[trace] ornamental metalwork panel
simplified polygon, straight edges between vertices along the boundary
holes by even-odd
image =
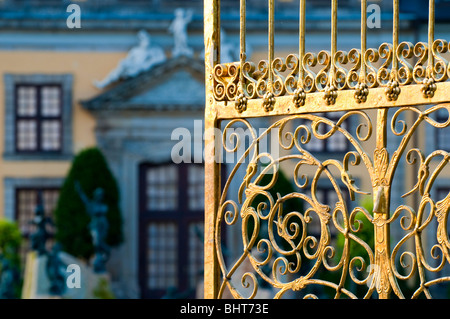
[[[220,0],[204,0],[204,18],[206,93],[205,126],[205,298],[255,298],[259,297],[290,298],[430,298],[448,288],[450,255],[449,225],[450,195],[447,189],[437,191],[439,179],[449,175],[449,149],[429,149],[427,135],[446,137],[450,129],[450,84],[449,41],[435,38],[435,0],[429,0],[428,38],[422,43],[399,42],[399,0],[392,0],[392,43],[383,43],[377,48],[367,48],[367,0],[361,0],[361,32],[360,47],[345,51],[338,50],[338,0],[331,0],[331,39],[329,48],[316,53],[306,51],[306,0],[300,0],[298,50],[284,58],[275,57],[275,0],[268,0],[268,59],[256,63],[246,58],[246,0],[240,0],[240,61],[220,64]],[[227,170],[227,176],[221,180],[222,162],[227,155],[238,159]],[[401,182],[408,189],[399,198],[393,198],[393,186]],[[224,232],[233,239],[231,248],[221,239]],[[338,152],[319,152],[324,142]],[[262,129],[258,119],[269,123]]]

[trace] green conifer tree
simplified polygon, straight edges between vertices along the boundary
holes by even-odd
[[[122,226],[122,219],[119,204],[119,191],[116,181],[109,168],[105,158],[98,148],[89,148],[80,152],[74,159],[72,165],[61,190],[57,205],[55,210],[56,240],[61,243],[64,251],[74,256],[88,260],[93,255],[94,251],[91,235],[89,229],[90,217],[86,211],[85,206],[75,188],[76,182],[79,182],[84,193],[91,199],[94,192],[99,187],[104,190],[104,202],[108,207],[107,215],[109,223],[108,234],[106,240],[107,244],[112,247],[117,246],[123,241]]]

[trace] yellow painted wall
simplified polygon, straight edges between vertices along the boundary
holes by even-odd
[[[126,54],[119,52],[66,52],[44,51],[1,51],[0,56],[0,101],[2,109],[0,113],[0,123],[4,123],[4,108],[5,94],[3,79],[3,75],[7,73],[24,74],[55,74],[68,73],[73,75],[73,89],[72,93],[73,101],[72,109],[73,123],[73,151],[75,155],[81,149],[96,145],[94,127],[95,129],[95,120],[93,116],[81,107],[79,101],[91,98],[102,92],[92,84],[94,80],[100,80],[109,73]],[[71,161],[5,161],[0,155],[0,181],[7,177],[23,178],[40,177],[64,177],[70,167]],[[0,129],[0,154],[3,154],[4,146],[4,129]],[[3,207],[4,195],[3,182],[0,183],[0,207]]]

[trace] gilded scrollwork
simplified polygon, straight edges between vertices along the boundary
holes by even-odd
[[[435,286],[449,283],[450,245],[449,228],[450,194],[437,194],[436,189],[444,171],[448,173],[450,158],[448,150],[430,150],[417,143],[430,140],[428,129],[439,131],[450,129],[449,62],[450,42],[434,37],[434,0],[429,1],[428,42],[399,42],[400,25],[399,0],[393,1],[393,25],[392,42],[386,42],[374,48],[367,48],[367,0],[361,0],[361,48],[346,51],[338,50],[337,0],[332,0],[331,35],[331,51],[306,52],[305,48],[305,1],[300,1],[299,50],[285,57],[274,57],[274,0],[269,0],[268,59],[256,63],[247,60],[245,38],[246,1],[240,1],[240,61],[224,64],[210,63],[206,65],[207,93],[208,128],[220,129],[223,138],[213,150],[238,157],[220,188],[220,166],[208,163],[207,189],[205,233],[209,236],[205,241],[206,248],[205,275],[210,280],[204,285],[209,297],[258,298],[266,285],[273,289],[273,297],[320,298],[325,290],[335,298],[407,298],[433,297]],[[349,151],[331,156],[314,153],[314,142],[332,143],[335,137],[345,138]],[[230,228],[238,236],[243,248],[230,258],[223,244],[223,236]],[[393,201],[393,185],[400,181],[397,177],[400,165],[412,186]],[[206,46],[212,46],[218,38],[213,31],[220,25],[219,15],[207,18]],[[257,132],[251,119],[265,117],[272,120],[268,127]],[[325,203],[320,194],[322,182],[328,185],[334,201]],[[355,169],[366,173],[369,179],[364,183],[351,175]],[[278,191],[278,185],[287,178],[293,188],[288,191]],[[207,49],[208,56],[220,59],[220,50]],[[276,143],[266,150],[262,147],[268,138]],[[355,131],[348,123],[350,118],[359,120]],[[233,129],[242,128],[250,133],[243,137]],[[359,202],[361,198],[370,199],[369,207]],[[330,112],[342,112],[338,118],[328,116]],[[283,175],[279,167],[287,167],[289,175]]]
[[[417,192],[421,198],[416,210],[409,206],[403,205],[397,208],[388,222],[392,224],[399,218],[401,228],[407,233],[395,246],[391,254],[391,267],[394,271],[395,277],[400,280],[409,280],[418,275],[419,286],[411,297],[416,298],[422,295],[428,298],[432,298],[431,287],[449,281],[450,277],[438,274],[445,265],[450,262],[449,254],[448,217],[450,206],[449,200],[450,194],[441,199],[433,199],[431,195],[433,185],[450,160],[449,153],[442,150],[437,150],[425,157],[422,150],[413,147],[405,154],[406,163],[410,165],[417,165],[417,183],[402,197],[407,197]],[[394,169],[397,165],[397,161],[405,150],[405,146],[420,123],[424,122],[436,128],[448,128],[450,124],[450,109],[448,105],[438,105],[423,111],[413,108],[401,108],[394,115],[391,130],[395,134],[403,137],[402,142],[396,152],[394,159],[390,164]],[[406,111],[412,111],[419,115],[415,123],[408,129],[403,121],[399,131],[395,127],[399,114]],[[445,109],[449,112],[449,116],[445,122],[438,122],[431,118],[430,114]],[[434,233],[436,243],[430,247],[424,244],[424,234],[428,232]],[[409,249],[407,242],[414,242],[414,250]],[[404,270],[408,269],[407,274],[402,274],[398,271],[399,267]],[[398,297],[404,297],[401,292],[397,292]],[[432,273],[427,277],[426,272]],[[433,281],[426,278],[434,278]],[[400,261],[397,266],[396,260]],[[429,250],[427,255],[427,246]],[[399,254],[403,248],[403,252]]]
[[[400,298],[406,297],[397,282],[411,279],[418,274],[420,284],[412,297],[423,295],[431,297],[430,287],[448,281],[449,277],[427,280],[426,272],[438,273],[450,260],[450,242],[448,234],[448,217],[450,209],[450,195],[434,201],[430,196],[433,183],[450,160],[449,152],[437,150],[425,157],[420,149],[412,148],[406,152],[405,146],[420,124],[425,123],[437,128],[446,128],[450,126],[450,115],[447,120],[438,122],[431,117],[434,112],[445,109],[450,113],[450,105],[437,105],[422,111],[413,107],[399,108],[393,115],[391,126],[392,133],[403,138],[397,150],[390,156],[387,148],[375,148],[373,156],[369,157],[361,144],[372,137],[372,120],[364,111],[350,111],[334,122],[324,116],[308,114],[287,116],[277,121],[258,135],[248,120],[238,119],[230,121],[223,130],[223,149],[229,153],[236,153],[242,142],[240,137],[232,128],[237,125],[242,125],[253,132],[248,145],[229,175],[224,186],[216,221],[216,247],[222,275],[219,298],[228,292],[235,298],[255,298],[264,282],[275,289],[274,298],[280,298],[289,293],[304,292],[304,298],[319,298],[312,287],[321,287],[332,290],[335,298],[371,298],[375,293],[388,295],[391,290]],[[355,201],[355,194],[370,194],[360,190],[350,173],[352,167],[361,166],[367,170],[372,178],[373,189],[390,187],[394,172],[403,153],[408,165],[418,165],[418,182],[403,197],[409,196],[417,191],[422,197],[417,210],[407,205],[398,206],[389,217],[359,206],[349,209],[345,196]],[[313,139],[324,140],[331,138],[336,134],[342,134],[354,148],[340,159],[330,159],[321,160],[306,148]],[[382,246],[371,246],[361,234],[364,219],[372,227],[377,240],[386,242],[385,228],[399,221],[401,229],[407,234],[394,246],[391,252]],[[239,226],[242,234],[243,253],[228,266],[220,244],[221,233],[229,226]],[[294,164],[292,183],[296,188],[293,192],[285,194],[271,192],[280,177],[279,166],[289,162]],[[332,205],[324,205],[317,195],[319,181],[324,179],[330,182],[338,200]],[[275,157],[270,153],[259,151],[261,140],[275,134],[279,146],[289,154]],[[432,219],[436,220],[436,243],[427,254],[422,238],[424,230],[433,226]],[[239,169],[246,169],[235,200],[229,188]],[[351,117],[357,117],[362,121],[354,133],[346,130],[342,124]],[[418,116],[417,122],[410,127],[398,117],[404,112],[415,112]],[[349,288],[349,282],[365,288],[365,293],[359,296]],[[322,279],[320,269],[337,274],[335,280]],[[289,208],[288,203],[294,200],[304,203],[296,209]],[[339,246],[331,239],[337,234],[344,240]],[[412,239],[415,243],[415,250],[405,249]],[[239,276],[236,281],[231,280],[235,276]]]
[[[338,121],[334,122],[324,117],[313,115],[294,116],[278,121],[258,136],[253,134],[249,145],[232,171],[226,182],[216,222],[216,237],[220,238],[221,228],[241,224],[244,251],[231,266],[227,268],[219,241],[216,242],[223,278],[219,298],[227,289],[234,298],[255,297],[259,286],[258,279],[278,289],[275,297],[280,298],[289,291],[302,291],[311,286],[322,286],[334,289],[336,297],[356,297],[345,285],[347,280],[352,280],[362,285],[368,283],[370,272],[366,274],[364,270],[373,262],[374,255],[371,247],[358,236],[361,229],[360,214],[371,221],[371,214],[361,206],[350,211],[344,198],[344,191],[353,198],[355,193],[364,194],[356,185],[349,172],[350,167],[359,165],[367,159],[359,143],[370,138],[372,131],[370,119],[364,112],[358,111],[343,115]],[[327,139],[336,134],[344,134],[356,150],[347,153],[341,161],[331,159],[320,161],[304,148],[313,139]],[[278,165],[291,161],[295,163],[293,182],[299,190],[288,194],[278,194],[274,197],[270,192],[279,178]],[[269,153],[258,153],[257,148],[261,139],[275,133],[281,147],[286,150],[295,151],[295,154],[274,158]],[[251,129],[250,122],[242,120],[233,120],[223,130],[224,151],[235,153],[240,143],[239,137],[231,128],[239,123]],[[322,204],[317,196],[318,182],[322,177],[329,181],[336,193],[338,200],[333,207]],[[248,162],[236,200],[227,200],[230,185],[237,170],[244,165],[247,157]],[[350,116],[359,116],[366,120],[367,133],[362,135],[360,127],[353,135],[343,128],[343,124]],[[230,279],[245,262],[249,262],[254,272],[241,273],[242,284],[238,286]],[[340,272],[341,279],[336,282],[327,281],[318,276],[322,267],[331,272]],[[339,249],[332,245],[330,227],[339,232],[344,239],[343,247]],[[301,210],[286,210],[286,203],[293,200],[301,200],[306,206]],[[366,256],[351,256],[350,246],[361,246]],[[309,126],[302,124],[290,130],[289,126],[299,120],[309,122]],[[304,171],[308,167],[313,167],[315,171],[310,180]],[[312,233],[310,229],[314,222],[319,225],[319,234]],[[263,158],[270,160],[265,166],[261,164]],[[340,171],[339,177],[331,173],[336,169]],[[262,182],[267,173],[271,177],[268,181]],[[307,294],[306,298],[316,298],[315,294]],[[327,130],[319,129],[322,125],[327,126]],[[306,188],[310,189],[310,194],[305,193]],[[361,274],[365,274],[366,278],[361,278]]]
[[[298,86],[298,74],[299,70],[300,62],[298,55],[294,54],[290,54],[286,59],[285,65],[287,70],[290,70],[289,74],[286,76],[284,85],[287,93],[291,95],[295,94],[295,92]]]
[[[217,101],[228,100],[233,102],[239,94],[237,89],[239,73],[243,72],[243,83],[244,93],[247,99],[264,98],[267,93],[271,93],[276,97],[287,95],[293,95],[297,92],[311,93],[316,92],[325,92],[325,100],[327,104],[334,104],[338,91],[345,90],[355,90],[354,98],[359,103],[365,103],[370,88],[385,87],[388,100],[393,101],[397,100],[402,91],[400,87],[417,84],[422,85],[422,93],[424,98],[432,98],[437,90],[436,83],[447,81],[450,76],[450,64],[444,56],[449,51],[449,43],[445,40],[439,39],[434,41],[431,50],[425,42],[412,43],[408,42],[401,42],[395,51],[393,46],[388,43],[382,43],[378,49],[368,48],[365,52],[355,49],[348,51],[337,51],[333,57],[325,50],[318,53],[305,53],[303,57],[293,54],[288,55],[286,59],[276,58],[272,61],[272,66],[269,71],[269,61],[263,60],[257,64],[247,61],[243,64],[242,70],[236,65],[231,64],[217,65],[214,71],[214,91]],[[269,72],[273,72],[273,79],[272,88],[268,87]],[[394,59],[399,63],[398,69],[393,68]],[[362,74],[363,63],[366,71]],[[316,74],[313,69],[318,70]]]

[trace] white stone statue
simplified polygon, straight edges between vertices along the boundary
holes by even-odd
[[[169,32],[173,34],[174,38],[174,47],[172,51],[173,58],[184,55],[189,57],[193,55],[193,49],[188,46],[187,39],[188,38],[187,31],[187,25],[192,21],[193,13],[192,9],[187,11],[181,8],[175,9],[175,18],[169,27]]]
[[[94,82],[95,86],[101,89],[121,79],[133,77],[157,64],[164,62],[166,60],[166,56],[162,48],[151,45],[150,36],[146,31],[142,30],[138,32],[139,44],[131,49],[125,58],[120,61],[117,67],[108,74],[103,80]]]

